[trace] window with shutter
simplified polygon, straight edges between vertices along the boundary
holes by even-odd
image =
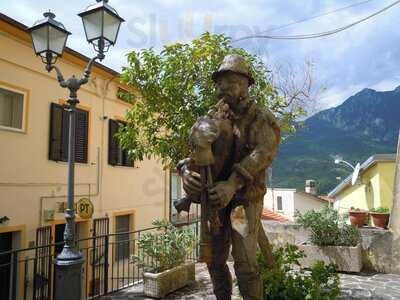
[[[61,128],[61,154],[60,152],[61,161],[65,161],[64,162],[68,161],[68,149],[69,129],[69,115],[68,111],[64,109],[61,105],[63,114],[62,113]]]
[[[61,157],[62,133],[62,127],[63,108],[59,105],[53,103],[51,104],[50,123],[50,131],[49,158],[50,160],[61,161]]]
[[[87,163],[88,159],[88,112],[83,110],[78,109],[76,112],[76,125],[75,148],[75,158],[76,162],[83,163]]]
[[[123,166],[132,167],[134,166],[133,161],[129,158],[128,151],[121,148],[119,144],[118,138],[115,136],[121,126],[125,125],[127,123],[110,119],[109,122],[109,144],[108,161],[110,165],[117,166]]]
[[[69,125],[69,113],[61,105],[54,103],[51,104],[50,121],[50,131],[49,154],[49,160],[68,162],[68,147]],[[75,161],[79,163],[87,163],[88,159],[88,132],[89,112],[77,108],[75,122],[76,127],[75,150]]]
[[[110,165],[117,165],[119,148],[118,140],[115,137],[115,135],[118,131],[119,126],[118,122],[115,121],[111,119],[109,121],[109,143],[108,160]]]

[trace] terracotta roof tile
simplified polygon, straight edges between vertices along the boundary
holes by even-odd
[[[323,196],[318,196],[318,198],[322,199],[322,200],[333,203],[335,200],[333,197],[328,197],[330,196],[321,195]]]
[[[262,214],[261,219],[266,220],[270,220],[282,222],[290,221],[287,218],[266,208],[263,208],[263,210]]]

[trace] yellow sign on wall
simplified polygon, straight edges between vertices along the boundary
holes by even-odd
[[[94,210],[93,204],[92,203],[89,198],[81,198],[77,203],[77,205],[76,210],[78,215],[83,219],[89,219],[92,217]]]

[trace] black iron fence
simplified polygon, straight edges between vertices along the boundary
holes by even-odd
[[[83,270],[83,299],[92,299],[130,287],[141,282],[143,277],[143,266],[132,259],[132,255],[137,256],[143,255],[138,246],[138,241],[143,234],[156,230],[156,227],[143,230],[110,234],[96,234],[96,226],[94,226],[93,237],[77,240],[76,244],[85,259]],[[54,278],[54,266],[53,261],[57,254],[58,249],[62,249],[62,243],[52,244],[43,244],[44,241],[40,241],[41,237],[37,236],[38,245],[34,247],[9,251],[0,253],[0,300],[52,300],[55,291]],[[198,222],[178,225],[190,228],[199,239],[199,226]],[[198,246],[196,245],[187,258],[188,260],[197,261],[198,255]],[[150,258],[145,258],[150,263]]]

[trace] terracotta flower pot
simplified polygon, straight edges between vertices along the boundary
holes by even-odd
[[[363,227],[365,223],[368,218],[368,213],[364,211],[349,211],[349,215],[350,221],[351,224],[356,226],[359,228]]]
[[[375,226],[381,228],[386,229],[388,225],[389,221],[390,214],[388,213],[377,213],[371,212],[372,219]]]

